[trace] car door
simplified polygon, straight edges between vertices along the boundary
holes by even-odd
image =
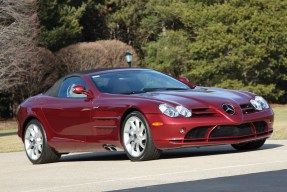
[[[82,94],[77,94],[73,93],[73,86],[78,85],[84,86],[87,90],[89,89],[85,81],[81,77],[77,76],[73,76],[65,79],[62,84],[59,90],[57,97],[53,97],[49,99],[49,102],[45,108],[42,109],[48,122],[51,128],[58,136],[66,138],[85,140],[85,136],[91,135],[92,129],[91,115],[92,105],[92,101],[88,99],[86,95]]]

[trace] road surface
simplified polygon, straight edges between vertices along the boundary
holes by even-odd
[[[116,190],[123,191],[186,191],[199,192],[216,191],[220,192],[235,191],[258,191],[262,192],[266,191],[287,192],[287,140],[276,141],[274,140],[268,140],[266,144],[259,150],[246,152],[238,152],[228,145],[198,148],[192,148],[166,151],[159,160],[143,162],[131,162],[123,152],[90,153],[78,154],[71,154],[62,157],[60,162],[50,164],[38,165],[32,165],[27,158],[24,152],[8,153],[0,153],[0,191],[7,192],[28,192],[77,191],[84,192],[89,191],[93,192],[98,191],[112,191]]]

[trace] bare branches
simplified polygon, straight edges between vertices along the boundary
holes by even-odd
[[[22,78],[24,90],[26,91],[26,95],[31,96],[48,89],[61,75],[62,71],[61,64],[60,66],[59,62],[55,56],[52,52],[44,48],[40,48],[38,47],[33,51],[35,52],[34,56],[31,60],[30,64],[26,66],[26,70],[24,74],[21,78]]]
[[[62,49],[56,54],[58,58],[66,68],[68,73],[96,68],[117,67],[126,67],[127,65],[124,56],[127,49],[128,49],[134,53],[133,66],[137,66],[139,64],[139,60],[132,47],[120,41],[116,40],[107,40],[103,41],[99,41],[88,43],[80,43],[73,45],[67,47]]]
[[[27,67],[30,63],[37,53],[37,50],[34,41],[39,31],[38,30],[37,7],[37,0],[2,0],[0,3],[0,71],[0,85],[1,83],[0,91],[9,89],[23,83],[23,78],[27,73]]]

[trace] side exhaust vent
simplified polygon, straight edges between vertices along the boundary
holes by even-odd
[[[102,146],[104,147],[103,148],[107,150],[108,151],[118,151],[116,147],[117,146],[106,144]]]

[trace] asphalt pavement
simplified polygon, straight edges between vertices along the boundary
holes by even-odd
[[[228,145],[197,148],[191,148],[165,151],[160,159],[152,161],[140,162],[131,162],[123,152],[107,152],[95,153],[73,154],[63,156],[59,162],[50,164],[38,165],[32,165],[27,158],[24,152],[10,153],[0,153],[0,191],[7,192],[16,192],[69,191],[79,191],[83,192],[90,191],[180,191],[204,192],[206,191],[225,192],[249,191],[256,192],[287,192],[287,140],[275,141],[277,140],[269,140],[260,150],[244,152],[238,152]]]

